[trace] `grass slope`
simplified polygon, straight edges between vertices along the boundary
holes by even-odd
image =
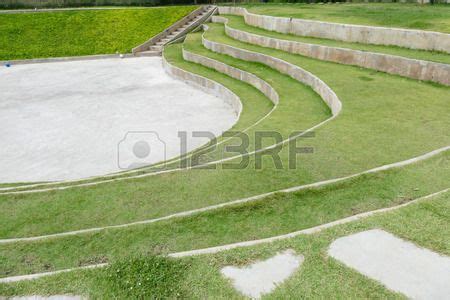
[[[229,265],[244,265],[256,260],[264,259],[274,255],[278,251],[290,248],[305,256],[305,261],[296,273],[265,298],[270,299],[301,298],[322,299],[326,298],[405,299],[402,295],[387,290],[384,286],[341,264],[327,255],[327,250],[332,241],[339,237],[374,228],[380,228],[418,245],[446,255],[450,255],[450,231],[441,229],[447,228],[450,217],[450,192],[432,199],[428,199],[396,211],[376,215],[366,219],[328,229],[318,234],[297,237],[292,239],[246,248],[242,248],[211,255],[204,255],[168,261],[161,261],[161,265],[168,267],[163,270],[155,263],[155,259],[150,256],[140,261],[148,260],[147,264],[136,265],[134,261],[130,268],[126,264],[127,260],[122,260],[113,266],[120,266],[127,270],[131,269],[130,275],[126,277],[129,281],[126,286],[117,284],[113,289],[125,295],[129,286],[140,289],[141,274],[149,275],[150,287],[156,278],[161,278],[160,285],[171,288],[187,298],[219,298],[236,299],[243,298],[232,287],[229,281],[220,275],[220,268]],[[10,284],[0,284],[0,295],[55,294],[70,293],[87,295],[102,298],[110,296],[109,288],[112,282],[118,275],[112,274],[111,269],[72,272],[36,280]],[[135,298],[143,297],[148,291],[141,289],[130,294]],[[167,295],[167,290],[152,296],[159,298]],[[97,278],[104,278],[109,275],[111,279],[100,281]],[[137,268],[143,272],[132,272]],[[179,276],[181,270],[184,276]]]
[[[340,23],[367,25],[390,27],[397,27],[426,30],[450,33],[450,5],[426,5],[399,3],[343,3],[341,4],[328,4],[324,5],[314,4],[263,4],[265,5],[251,4],[245,5],[251,12],[260,14],[325,21]]]
[[[26,59],[33,58],[72,56],[116,53],[116,51],[121,53],[130,52],[132,48],[146,41],[195,9],[195,6],[174,6],[143,9],[86,10],[82,11],[65,11],[38,13],[0,14],[0,60]]]

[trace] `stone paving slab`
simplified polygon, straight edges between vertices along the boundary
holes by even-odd
[[[227,278],[231,279],[232,283],[236,290],[249,297],[258,299],[263,295],[271,292],[280,284],[292,275],[301,265],[304,259],[302,255],[296,255],[293,250],[289,249],[270,258],[264,261],[257,262],[245,267],[238,267],[228,266],[222,269],[221,272]]]
[[[411,299],[450,299],[450,258],[424,248],[419,247],[412,243],[399,238],[383,230],[375,229],[362,232],[337,239],[331,245],[328,252],[330,256],[365,275],[381,283],[391,290],[402,293]]]

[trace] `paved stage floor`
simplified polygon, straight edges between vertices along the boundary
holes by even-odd
[[[105,174],[154,163],[164,158],[179,156],[180,144],[178,132],[183,130],[189,132],[196,130],[210,131],[217,135],[230,128],[238,119],[232,108],[223,101],[168,76],[164,71],[159,57],[111,59],[17,65],[0,67],[0,183],[76,179]],[[193,149],[205,143],[206,139],[191,139],[187,150]]]

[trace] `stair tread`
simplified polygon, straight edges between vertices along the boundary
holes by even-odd
[[[144,52],[140,52],[136,55],[141,56],[160,56],[162,52],[163,51],[142,51]]]

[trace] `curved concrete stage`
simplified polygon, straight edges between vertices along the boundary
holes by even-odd
[[[2,169],[0,182],[49,181],[82,178],[115,172],[150,164],[179,155],[180,147],[178,132],[199,130],[212,132],[217,136],[234,125],[240,113],[240,103],[225,101],[173,79],[165,73],[161,65],[161,58],[146,58],[114,59],[19,65],[0,69],[0,97],[3,101],[0,105],[1,134],[0,165]],[[192,150],[208,141],[202,139],[188,139],[188,150]]]

